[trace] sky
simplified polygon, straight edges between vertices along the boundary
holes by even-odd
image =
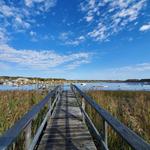
[[[0,76],[20,76],[52,78],[79,79],[120,79],[146,78],[150,78],[150,0],[19,0],[0,0]]]

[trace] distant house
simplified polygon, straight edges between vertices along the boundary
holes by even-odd
[[[29,79],[25,78],[17,78],[15,81],[16,83],[21,84],[27,84],[31,81]]]
[[[3,84],[4,82],[5,81],[1,79],[0,82],[0,84]]]

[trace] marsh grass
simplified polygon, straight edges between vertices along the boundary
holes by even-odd
[[[0,135],[2,134],[9,128],[18,120],[27,112],[31,109],[32,106],[36,104],[41,100],[44,98],[47,93],[47,90],[46,92],[38,91],[22,91],[18,90],[16,91],[0,91]]]
[[[143,138],[148,142],[150,142],[150,92],[142,91],[104,91],[92,90],[87,92],[88,95],[92,97],[95,101],[108,111],[113,116],[119,120]],[[123,140],[111,129],[113,128],[109,127],[108,130],[109,131],[108,136],[108,144],[110,149],[130,149],[125,142],[124,144]],[[103,121],[101,117],[87,104],[86,107],[88,114],[89,114],[98,130],[102,133],[103,125]]]

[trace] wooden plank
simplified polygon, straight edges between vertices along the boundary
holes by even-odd
[[[82,114],[73,93],[70,91],[64,91],[61,98],[56,107],[55,112],[53,116],[48,122],[47,126],[43,133],[42,137],[37,148],[39,150],[47,149],[58,150],[75,150],[79,149],[84,150],[96,150],[93,140],[85,124],[83,123],[82,118]]]
[[[77,143],[74,142],[74,144],[70,143],[66,144],[61,143],[57,143],[43,144],[39,145],[38,150],[44,150],[42,149],[53,150],[95,150],[95,145],[94,147],[92,143],[90,146],[91,139],[90,141],[87,140],[84,144],[82,143],[83,144]]]

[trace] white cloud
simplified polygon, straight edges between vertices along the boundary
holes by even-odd
[[[9,27],[9,31],[7,29],[7,33],[8,31],[9,33],[11,28],[12,32],[14,29],[16,33],[17,32],[24,31],[28,32],[31,27],[36,24],[36,20],[34,17],[38,15],[42,15],[46,10],[46,12],[50,10],[50,8],[54,7],[55,6],[57,1],[55,0],[25,0],[24,6],[21,2],[21,8],[20,5],[15,5],[15,2],[11,2],[9,1],[7,2],[3,0],[0,0],[0,17],[2,18],[1,20],[0,27],[2,27],[6,29]],[[29,7],[26,7],[27,6]]]
[[[45,1],[46,0],[25,0],[25,4],[30,7],[33,3],[41,3]]]
[[[93,20],[93,16],[87,16],[85,17],[87,22],[89,22]]]
[[[14,12],[13,14],[14,11],[14,7],[12,7],[12,8],[4,4],[1,4],[0,2],[0,14],[1,12],[4,16],[9,17],[13,16]]]
[[[142,14],[141,12],[146,5],[148,0],[138,0],[140,1],[135,0],[129,1],[131,0],[117,0],[113,1],[107,0],[101,1],[91,0],[87,1],[83,1],[80,5],[80,11],[83,12],[84,16],[83,18],[88,22],[90,22],[89,28],[91,31],[87,35],[95,40],[100,41],[108,40],[109,37],[115,34],[131,25],[130,23],[136,21]]]
[[[130,22],[135,20],[135,18],[136,20],[138,16],[140,12],[140,11],[144,5],[146,1],[147,0],[141,0],[138,2],[133,3],[130,7],[130,3],[128,0],[126,4],[125,2],[123,3],[127,5],[121,5],[122,10],[115,14],[115,19],[118,18],[124,18],[122,19],[127,18],[128,20],[126,21]]]
[[[5,1],[1,1],[0,4],[0,13],[3,17],[4,18],[3,22],[1,22],[0,26],[7,27],[9,26],[11,28],[17,30],[15,31],[19,31],[21,30],[30,28],[31,24],[30,26],[29,19],[30,21],[29,16],[29,11],[24,8],[15,7],[13,4],[9,4],[11,5],[5,3]]]
[[[94,38],[94,39],[98,41],[105,40],[109,35],[109,33],[107,33],[107,29],[105,25],[101,23],[99,23],[95,29],[91,32],[88,33],[89,36]]]
[[[40,70],[49,70],[52,68],[58,67],[61,66],[65,69],[65,66],[67,66],[70,64],[74,65],[74,69],[75,68],[79,66],[80,66],[80,64],[85,64],[90,59],[91,55],[90,53],[86,53],[82,52],[65,55],[62,55],[58,54],[51,50],[43,50],[39,51],[35,50],[18,50],[14,48],[7,45],[8,44],[2,44],[0,48],[0,61],[9,63],[13,63],[21,68],[24,67],[31,69]],[[81,60],[82,60],[81,63],[79,63],[80,61]],[[69,68],[71,69],[73,68],[73,67]],[[75,63],[78,62],[78,64]],[[68,70],[69,67],[67,67]]]
[[[0,26],[0,44],[7,43],[8,42],[10,38],[8,36],[5,28],[1,28]]]
[[[68,39],[70,34],[73,34],[69,32],[62,32],[61,34],[60,32],[59,39],[63,41],[64,41]]]
[[[85,40],[85,37],[83,35],[77,38],[79,40]]]
[[[14,26],[18,29],[22,28],[20,29],[26,29],[30,28],[30,24],[29,23],[24,21],[20,16],[16,16]]]
[[[31,7],[35,5],[33,4],[39,4],[41,5],[37,8],[41,11],[48,11],[50,8],[55,6],[57,1],[55,0],[25,0],[25,2],[26,6]]]
[[[142,26],[141,26],[139,30],[142,31],[146,31],[150,30],[150,24],[146,24]]]
[[[45,10],[48,11],[48,10],[56,5],[57,0],[45,0],[44,6],[45,4]]]
[[[88,4],[86,6],[84,2],[80,4],[81,9],[83,12],[87,12],[86,16],[83,18],[85,18],[87,22],[91,22],[94,18],[95,14],[98,10],[98,8],[96,4],[96,1],[94,0],[90,0],[86,3]]]
[[[71,40],[71,39],[66,40],[65,43],[66,45],[70,45],[77,46],[82,43],[85,39],[85,37],[83,36],[79,36],[81,37],[78,37],[74,39]]]
[[[30,35],[32,36],[36,36],[36,32],[32,31],[30,31]]]
[[[36,32],[32,31],[29,32],[29,33],[31,37],[31,41],[33,42],[37,42],[38,41],[38,37]]]
[[[88,60],[78,60],[76,61],[75,61],[72,63],[66,66],[67,71],[68,70],[70,70],[74,69],[82,64],[86,64],[91,62]]]
[[[71,32],[63,32],[59,35],[59,39],[63,42],[63,44],[67,45],[71,45],[76,46],[85,41],[85,37],[82,35],[78,37],[74,37],[74,34]]]
[[[33,31],[29,31],[31,32],[29,33],[32,38],[33,39],[37,38],[37,33]]]
[[[68,40],[67,42],[66,40],[64,44],[67,45],[72,45],[76,46],[79,45],[80,42],[77,40]]]

